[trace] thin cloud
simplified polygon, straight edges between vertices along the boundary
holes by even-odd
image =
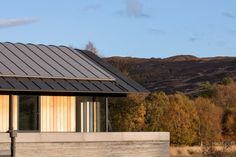
[[[190,37],[189,40],[190,42],[194,42],[200,40],[199,38],[195,37]]]
[[[101,7],[101,5],[99,4],[90,4],[86,6],[81,10],[86,11],[95,11],[100,9]]]
[[[154,35],[161,35],[165,34],[165,31],[164,31],[160,29],[154,28],[150,28],[149,27],[148,32]]]
[[[143,8],[143,4],[138,0],[126,0],[125,2],[126,9],[124,10],[117,11],[118,16],[119,15],[123,15],[122,16],[124,15],[129,17],[140,18],[150,18],[151,16],[144,12]]]
[[[21,19],[0,19],[0,28],[12,27],[17,26],[29,24],[37,21],[39,19],[37,18],[23,18]]]
[[[224,12],[223,11],[222,16],[229,18],[235,19],[236,17],[236,15],[229,12]]]

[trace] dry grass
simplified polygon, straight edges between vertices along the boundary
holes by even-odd
[[[183,147],[170,147],[170,157],[200,157],[202,153],[202,148],[199,146],[185,146]],[[228,154],[224,157],[228,156],[226,157],[232,157],[230,156],[235,157],[236,155],[236,145],[234,145],[232,146],[226,150],[225,154]],[[223,151],[223,147],[221,146],[217,146],[213,148],[218,152],[222,152]]]

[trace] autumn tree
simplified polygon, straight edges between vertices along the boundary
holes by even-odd
[[[144,105],[144,102],[146,95],[142,94],[130,94],[125,98],[111,98],[109,104],[109,113],[110,111],[109,118],[111,122],[112,130],[113,131],[141,131],[144,129],[145,123],[145,119],[146,109]]]
[[[236,83],[234,82],[231,83],[226,85],[215,85],[215,91],[216,91],[212,98],[215,104],[216,104],[223,107],[223,108],[227,108],[236,107]]]
[[[146,99],[145,105],[146,107],[146,114],[145,118],[146,124],[145,130],[150,131],[163,131],[163,123],[165,123],[163,120],[164,115],[165,117],[165,112],[168,112],[167,109],[168,106],[170,106],[169,97],[163,92],[157,92],[155,93],[151,93]]]
[[[208,99],[200,97],[195,100],[195,105],[198,113],[199,119],[199,142],[204,145],[208,145],[212,143],[213,142],[219,141],[221,140],[221,136],[222,130],[221,121],[223,113],[223,111],[221,107],[217,106]]]
[[[169,98],[170,104],[167,110],[167,112],[165,112],[166,116],[164,116],[164,121],[167,122],[163,124],[164,128],[163,129],[167,131],[170,131],[171,135],[171,142],[172,144],[181,145],[191,145],[195,143],[197,139],[198,125],[198,117],[196,109],[193,103],[188,97],[181,93],[176,93],[178,94],[170,95]]]
[[[229,109],[225,109],[225,110],[222,122],[223,127],[223,131],[224,135],[236,135],[236,108],[227,108]]]

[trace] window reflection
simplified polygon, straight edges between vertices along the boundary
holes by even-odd
[[[38,118],[39,120],[38,113],[38,96],[32,96],[20,95],[19,98],[19,130],[39,130],[38,123],[39,125]]]
[[[77,132],[104,132],[105,130],[105,118],[106,120],[105,113],[105,98],[103,97],[96,97],[98,98],[92,97],[77,97],[76,104],[77,104],[76,108],[77,112],[76,117],[76,128]]]

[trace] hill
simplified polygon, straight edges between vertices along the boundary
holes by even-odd
[[[163,91],[169,94],[174,92],[179,91],[192,95],[197,94],[202,91],[201,86],[204,83],[208,82],[213,83],[217,83],[221,81],[224,77],[230,77],[236,80],[236,57],[221,57],[203,58],[199,58],[194,56],[188,55],[180,55],[162,59],[158,58],[149,58],[151,59],[143,58],[121,57],[110,57],[104,59],[119,69],[125,74],[129,77],[135,80],[151,91]]]

